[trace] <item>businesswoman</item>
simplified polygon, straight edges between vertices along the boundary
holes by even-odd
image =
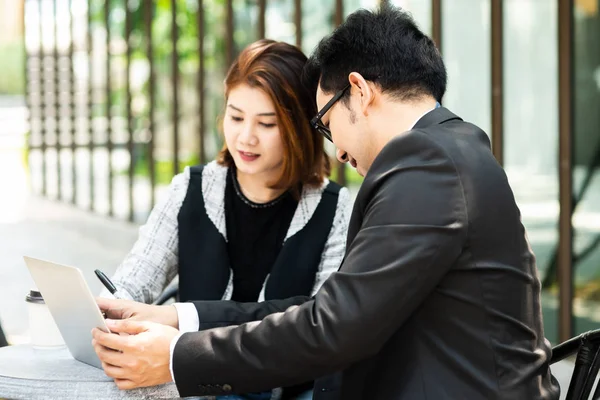
[[[315,92],[303,86],[300,79],[306,56],[290,44],[261,39],[245,48],[230,68],[225,81],[226,102],[223,120],[224,146],[216,160],[205,165],[188,168],[173,179],[167,195],[153,209],[145,225],[140,228],[139,238],[114,275],[113,281],[121,297],[147,303],[153,303],[172,279],[179,274],[178,301],[230,299],[242,303],[314,294],[331,273],[338,269],[345,251],[345,239],[350,211],[349,190],[327,180],[330,164],[324,149],[322,136],[310,126],[309,120],[316,113]],[[310,385],[280,390],[282,398],[295,398]],[[276,393],[250,394],[242,398],[252,399],[278,397]]]

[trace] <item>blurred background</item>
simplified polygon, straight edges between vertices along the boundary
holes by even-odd
[[[449,87],[442,104],[489,133],[495,156],[505,168],[519,205],[543,283],[543,304],[547,337],[554,343],[600,325],[600,21],[600,0],[0,0],[0,320],[10,342],[27,341],[28,333],[24,297],[32,283],[21,257],[31,255],[77,266],[83,270],[94,292],[101,289],[92,272],[97,267],[111,274],[134,242],[138,228],[174,175],[188,165],[210,161],[223,143],[216,125],[224,103],[222,83],[228,66],[244,46],[263,37],[294,43],[307,53],[351,12],[387,1],[410,11],[423,30],[436,41],[444,57],[449,75]],[[337,164],[332,178],[356,191],[362,179],[351,169]]]

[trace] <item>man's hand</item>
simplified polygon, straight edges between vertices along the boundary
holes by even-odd
[[[93,339],[92,343],[97,354],[102,362],[102,366],[107,376],[113,378],[117,386],[123,390],[162,384],[172,381],[170,370],[170,345],[173,338],[178,335],[179,331],[171,327],[150,322],[142,322],[130,320],[113,321],[107,319],[107,324],[112,333],[106,333],[96,328],[92,330]],[[125,337],[114,333],[126,333]]]
[[[101,311],[106,314],[106,318],[118,320],[128,319],[136,321],[148,321],[170,326],[174,328],[178,329],[179,325],[178,317],[176,308],[171,305],[161,305],[163,306],[150,305],[129,300],[109,299],[98,297],[96,301]]]

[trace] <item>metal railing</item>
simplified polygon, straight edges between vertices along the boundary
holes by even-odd
[[[72,0],[25,0],[26,60],[26,95],[30,116],[29,148],[33,167],[40,170],[33,182],[34,190],[42,195],[72,203],[90,210],[134,221],[142,221],[155,202],[156,187],[165,184],[186,165],[210,160],[221,146],[216,122],[222,107],[222,80],[229,65],[239,50],[252,41],[265,35],[267,0],[211,0],[152,2],[145,0],[90,0],[85,3]],[[258,13],[256,31],[240,38],[233,21],[253,12]],[[302,1],[295,0],[296,45],[302,47]],[[342,21],[343,0],[331,0],[331,28]],[[345,183],[344,165],[339,164],[336,176],[338,182]],[[136,196],[145,198],[143,207],[137,206]],[[143,182],[144,191],[136,189],[136,183]],[[275,1],[268,7],[276,7],[279,2]]]

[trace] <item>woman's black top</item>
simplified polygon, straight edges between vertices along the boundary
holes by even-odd
[[[233,289],[232,300],[242,302],[253,302],[257,301],[265,280],[281,249],[298,203],[290,193],[286,192],[277,198],[267,203],[254,203],[243,194],[236,177],[235,168],[229,168],[225,192],[225,207],[227,238],[227,249],[233,273]]]

